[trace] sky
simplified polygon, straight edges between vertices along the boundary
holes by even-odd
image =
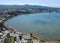
[[[32,5],[39,5],[52,7],[60,7],[60,0],[0,0],[0,6],[1,4],[6,5],[23,5],[27,4]]]

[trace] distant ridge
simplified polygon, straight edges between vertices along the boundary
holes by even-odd
[[[49,7],[45,6],[35,5],[31,5],[25,4],[27,5],[0,5],[0,8],[16,8],[21,7],[19,8],[24,7],[28,7],[31,8],[29,7],[33,8],[35,7],[36,8],[56,8],[54,7]],[[58,7],[57,9],[59,9]]]
[[[37,12],[41,11],[45,10],[44,11],[46,10],[49,11],[47,10],[52,11],[60,11],[60,8],[50,7],[45,6],[33,5],[29,5],[25,4],[27,5],[0,5],[0,9],[11,9],[22,10],[20,9],[25,10],[30,10],[31,9],[33,11],[37,11]]]

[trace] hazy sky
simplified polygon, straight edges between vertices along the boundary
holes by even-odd
[[[60,0],[0,0],[0,4],[4,4],[11,5],[22,5],[27,4],[34,5],[38,5],[49,6],[56,7],[60,7]]]

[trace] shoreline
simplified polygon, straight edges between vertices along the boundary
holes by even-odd
[[[10,19],[17,16],[10,16],[5,18],[5,20],[3,20],[3,24],[5,28],[7,28],[8,30],[10,30],[10,28],[13,29],[15,32],[19,32],[23,34],[30,34],[30,33],[24,33],[17,30],[17,29],[14,28],[14,27],[8,27],[8,28],[4,25],[5,22]],[[33,35],[33,37],[35,37],[35,38],[40,40],[40,38]],[[19,14],[19,15],[16,15],[19,16],[19,15],[27,15],[27,14]],[[37,13],[31,13],[31,14],[37,14]],[[9,28],[9,29],[8,28]]]
[[[7,17],[9,19],[6,19],[4,23],[8,20],[12,18],[15,17],[23,15],[29,15],[27,14],[19,14],[21,15],[13,16],[11,18]],[[7,28],[11,28],[12,27],[15,31],[19,32],[21,31],[19,31],[13,27],[12,26],[8,27],[4,26]],[[37,13],[32,13],[35,14]],[[23,33],[22,31],[21,33]],[[34,37],[36,37],[35,35]],[[29,32],[29,34],[30,34],[30,33]]]
[[[40,37],[38,37],[33,34],[32,33],[33,37],[34,40],[34,38],[43,42],[45,42],[49,41],[50,42],[49,40],[45,40]],[[24,33],[16,30],[18,29],[15,29],[15,28],[11,26],[12,27],[8,28],[6,26],[4,26],[8,29],[12,28],[15,32],[18,32],[23,34],[29,34],[30,36],[30,33]],[[14,17],[17,17],[15,16],[11,16],[11,18],[9,17],[7,17],[7,20],[5,17],[5,21],[4,19],[3,24],[8,20]],[[26,14],[19,14],[22,15],[28,15]],[[18,14],[17,16],[19,16]],[[52,42],[53,42],[53,41],[52,40]]]

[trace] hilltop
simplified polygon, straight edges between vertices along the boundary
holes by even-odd
[[[47,10],[52,11],[56,11],[60,10],[60,8],[56,8],[44,6],[32,5],[0,5],[0,9],[10,9],[23,10],[30,10],[39,12],[40,11]]]

